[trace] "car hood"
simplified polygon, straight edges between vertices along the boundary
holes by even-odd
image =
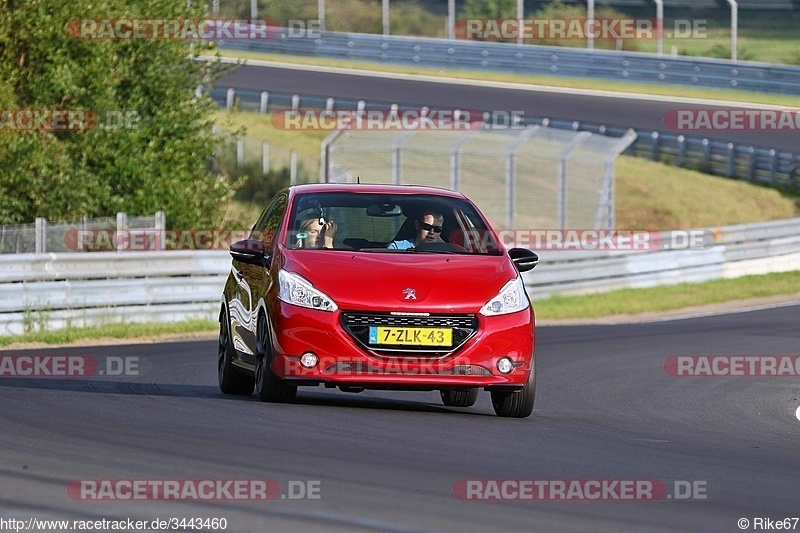
[[[296,273],[311,282],[314,287],[328,295],[342,310],[477,313],[484,304],[496,295],[506,282],[518,275],[510,259],[506,256],[413,253],[361,252],[351,253],[340,251],[312,250],[285,250],[283,269]],[[413,289],[414,296],[408,296],[407,289]]]

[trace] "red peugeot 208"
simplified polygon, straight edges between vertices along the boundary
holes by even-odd
[[[249,239],[231,245],[232,269],[225,285],[220,314],[218,374],[221,391],[231,394],[257,394],[262,401],[292,401],[299,386],[339,387],[342,391],[359,392],[365,389],[439,390],[445,406],[469,407],[475,403],[480,387],[490,392],[494,410],[499,416],[528,417],[533,409],[535,392],[534,313],[519,273],[533,268],[539,260],[534,252],[518,248],[505,250],[482,214],[463,194],[441,189],[413,186],[320,184],[291,187],[275,195],[254,226]]]

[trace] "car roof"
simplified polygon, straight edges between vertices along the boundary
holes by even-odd
[[[416,194],[424,194],[456,198],[466,198],[462,193],[442,188],[413,185],[366,184],[318,183],[316,184],[306,184],[293,186],[288,189],[291,195],[298,194],[332,192],[362,194],[407,194],[411,195]]]

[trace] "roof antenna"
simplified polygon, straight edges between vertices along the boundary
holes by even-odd
[[[357,176],[357,184],[360,184],[360,176]]]

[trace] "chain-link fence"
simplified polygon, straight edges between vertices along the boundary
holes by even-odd
[[[476,202],[495,227],[508,229],[529,228],[586,228],[605,229],[614,227],[614,161],[637,137],[632,131],[619,139],[590,133],[552,129],[541,125],[523,128],[495,130],[489,127],[467,131],[419,130],[389,131],[340,130],[328,137],[323,144],[322,182],[419,184],[459,190]]]
[[[37,218],[34,224],[0,225],[0,253],[52,253],[102,251],[123,251],[131,249],[130,240],[138,236],[155,235],[164,231],[166,219],[163,210],[152,216],[144,216],[130,217],[124,212],[117,213],[116,218],[110,217],[90,219],[86,217],[74,222],[59,222],[53,223],[44,218]],[[152,242],[164,242],[163,238]]]

